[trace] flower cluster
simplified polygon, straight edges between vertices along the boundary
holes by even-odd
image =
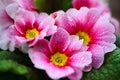
[[[114,35],[118,33],[118,23],[115,19],[111,17],[111,14],[109,10],[109,9],[110,8],[100,1],[96,0],[73,0],[73,7],[75,8],[71,8],[65,12],[61,10],[62,11],[57,11],[49,15],[46,13],[40,12],[39,14],[37,9],[34,5],[33,0],[1,0],[0,3],[0,48],[4,50],[8,50],[13,51],[17,48],[24,52],[28,53],[29,56],[31,60],[34,65],[34,67],[43,70],[45,70],[49,77],[53,79],[58,79],[62,78],[67,77],[71,80],[78,80],[82,78],[82,76],[83,72],[87,72],[91,70],[92,68],[93,67],[97,69],[101,67],[104,61],[104,55],[109,52],[113,51],[116,47],[114,43],[116,39]],[[82,7],[85,6],[87,7]]]

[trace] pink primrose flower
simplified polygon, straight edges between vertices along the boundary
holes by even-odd
[[[79,80],[82,76],[82,70],[83,70],[85,66],[89,65],[91,62],[91,58],[92,56],[90,52],[88,51],[82,51],[80,50],[82,46],[83,42],[83,40],[78,40],[80,39],[76,36],[70,36],[68,32],[61,28],[58,28],[57,32],[51,37],[50,42],[49,42],[46,40],[39,40],[37,44],[32,48],[29,51],[29,56],[35,67],[39,69],[45,70],[47,74],[48,74],[50,78],[55,79],[63,78],[64,77],[68,77],[72,80]]]
[[[114,34],[115,30],[113,25],[111,24],[109,18],[108,20],[108,15],[100,15],[99,11],[96,11],[98,10],[93,8],[89,9],[85,7],[83,7],[79,10],[74,9],[70,9],[65,13],[59,16],[60,17],[56,19],[56,25],[59,27],[61,27],[68,31],[71,35],[75,35],[79,37],[79,39],[84,39],[84,45],[87,46],[88,46],[88,51],[91,51],[92,55],[92,63],[91,65],[95,68],[99,68],[103,63],[104,59],[104,55],[109,52],[113,51],[116,47],[114,43],[116,39]],[[89,69],[92,67],[89,65],[90,66]]]
[[[9,32],[8,28],[12,25],[14,24],[14,19],[16,15],[16,14],[20,12],[20,8],[24,8],[26,10],[33,11],[31,12],[38,13],[34,11],[38,10],[34,7],[33,2],[33,0],[0,0],[0,35],[1,33],[0,38],[0,48],[4,50],[10,49],[8,50],[13,51],[14,51],[16,46],[16,44],[12,41],[9,39]]]
[[[96,8],[102,13],[100,14],[104,14],[103,15],[107,13],[107,14],[111,15],[109,17],[110,22],[114,25],[115,29],[115,34],[118,34],[119,32],[119,21],[116,19],[112,17],[110,9],[108,5],[109,4],[107,4],[104,2],[100,0],[72,0],[72,4],[74,8],[79,9],[82,7],[92,8]]]
[[[54,26],[54,22],[55,22],[53,18],[49,17],[46,13],[42,13],[38,16],[34,15],[34,13],[24,10],[19,14],[18,14],[16,18],[15,19],[15,26],[14,24],[11,28],[10,26],[11,35],[11,39],[13,42],[14,40],[16,44],[20,44],[27,43],[30,45],[28,46],[32,46],[40,39],[42,39],[46,36],[52,35],[56,30],[56,26]]]

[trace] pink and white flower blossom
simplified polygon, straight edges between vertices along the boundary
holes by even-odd
[[[115,34],[118,34],[119,32],[119,21],[116,19],[112,17],[110,9],[107,3],[106,3],[101,0],[72,0],[72,4],[74,8],[79,9],[82,7],[93,8],[97,8],[101,13],[101,14],[105,15],[103,14],[109,14],[110,15],[109,18],[110,22],[114,25],[115,29]]]
[[[38,10],[34,7],[33,0],[0,0],[0,35],[1,33],[0,38],[0,48],[4,50],[10,49],[8,50],[13,51],[14,51],[16,46],[16,44],[9,39],[9,32],[8,28],[12,25],[14,24],[14,19],[16,15],[17,12],[18,14],[20,10],[19,9],[19,8],[23,8],[23,9],[31,11],[35,13],[35,11],[36,11]]]
[[[35,67],[39,69],[45,70],[47,74],[48,74],[50,78],[55,79],[59,79],[65,77],[67,77],[71,79],[72,80],[80,80],[80,79],[82,76],[82,70],[83,70],[85,66],[89,65],[91,62],[91,58],[92,56],[90,52],[88,51],[82,51],[80,50],[82,46],[83,42],[83,40],[78,40],[80,39],[76,36],[70,36],[68,32],[61,28],[58,28],[57,32],[51,37],[50,42],[49,42],[46,40],[39,40],[39,41],[34,47],[29,50],[29,56]]]
[[[116,39],[115,35],[114,34],[115,30],[113,25],[110,22],[108,18],[108,15],[101,15],[97,9],[91,8],[93,9],[89,9],[85,7],[83,7],[79,10],[73,9],[69,9],[68,11],[57,18],[56,23],[57,26],[60,27],[61,27],[68,31],[71,35],[75,35],[79,37],[79,39],[84,39],[84,45],[88,46],[88,51],[91,51],[92,53],[92,63],[90,67],[89,66],[89,70],[92,65],[95,68],[99,68],[103,63],[104,59],[104,55],[109,52],[113,51],[116,47],[114,43]]]
[[[25,10],[22,10],[24,11],[17,15],[17,17],[15,19],[15,23],[16,24],[12,25],[13,26],[9,28],[11,32],[11,36],[10,36],[12,41],[15,41],[16,44],[20,44],[27,43],[30,45],[28,46],[33,46],[39,39],[43,39],[45,36],[49,36],[53,34],[56,30],[56,26],[54,26],[55,21],[54,20],[54,19],[50,17],[45,13],[40,13],[40,15],[36,17],[37,16],[33,13]]]

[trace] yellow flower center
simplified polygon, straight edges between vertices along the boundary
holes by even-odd
[[[39,33],[39,31],[35,28],[31,29],[28,29],[26,32],[25,38],[26,37],[28,39],[36,37]]]
[[[65,66],[68,59],[68,57],[64,54],[58,52],[52,56],[51,59],[51,60],[54,65],[61,66]]]
[[[79,32],[75,35],[79,36],[80,39],[84,39],[84,44],[87,45],[88,45],[91,39],[90,38],[88,34],[84,32]]]

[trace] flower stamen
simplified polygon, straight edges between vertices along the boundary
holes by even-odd
[[[75,35],[79,36],[79,39],[84,39],[84,44],[87,45],[88,45],[91,39],[89,35],[88,34],[88,33],[83,32],[79,32]]]
[[[28,29],[26,32],[25,38],[26,37],[28,39],[36,37],[39,33],[39,31],[35,28],[31,29]]]
[[[68,57],[64,54],[58,52],[54,54],[51,58],[51,60],[54,65],[61,66],[65,66],[68,59]]]

